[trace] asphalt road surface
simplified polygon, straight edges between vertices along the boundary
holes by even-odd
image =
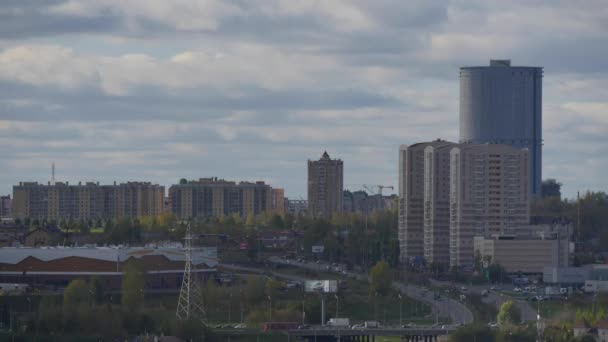
[[[516,305],[520,310],[522,318],[522,321],[537,321],[537,310],[531,306],[531,304],[527,301],[511,297],[495,291],[490,290],[487,296],[483,297],[482,301],[487,304],[492,304],[496,306],[497,310],[499,310],[501,305],[506,301],[510,300],[514,301]],[[479,294],[484,290],[489,290],[490,286],[488,285],[477,285],[473,286],[467,286],[467,292]],[[431,283],[433,286],[444,287],[452,287],[453,285],[462,286],[460,284],[438,281],[431,279]],[[505,290],[512,290],[514,286],[500,286]]]
[[[435,300],[432,292],[421,287],[409,284],[405,284],[398,282],[393,282],[393,287],[410,297],[426,303],[430,305],[432,309],[432,315],[437,318],[450,317],[452,324],[468,324],[473,322],[473,314],[465,305],[455,300],[442,296],[440,300]],[[302,263],[292,260],[286,260],[276,257],[272,257],[268,259],[269,262],[289,265],[319,271],[339,273],[345,276],[357,279],[363,281],[368,281],[367,275],[353,272],[336,271],[334,267],[329,266],[325,264],[310,263]]]

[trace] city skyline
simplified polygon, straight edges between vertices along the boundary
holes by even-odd
[[[10,2],[0,4],[0,13],[21,13],[3,16],[0,25],[0,134],[4,148],[0,162],[0,194],[10,194],[12,186],[22,181],[47,182],[51,177],[51,162],[56,163],[58,181],[112,183],[132,180],[171,185],[183,178],[217,177],[253,181],[260,180],[285,189],[286,198],[306,197],[306,161],[327,150],[332,157],[344,160],[344,184],[347,189],[359,190],[358,184],[381,184],[397,186],[397,146],[436,139],[458,141],[458,71],[463,66],[486,65],[489,59],[511,59],[513,65],[544,66],[543,93],[543,176],[564,183],[563,194],[572,199],[578,191],[608,189],[601,172],[608,167],[608,149],[605,93],[608,89],[608,65],[603,58],[608,51],[608,42],[601,2],[584,6],[564,3],[495,3],[491,5],[476,1],[445,3],[334,2],[312,5],[273,1],[263,6],[213,1],[202,7],[190,2],[168,8],[163,1],[126,4],[120,1],[56,1],[38,3]]]

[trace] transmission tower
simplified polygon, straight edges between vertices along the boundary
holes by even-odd
[[[186,320],[193,319],[201,321],[203,324],[205,321],[205,313],[203,305],[203,300],[201,288],[196,278],[192,273],[192,241],[193,237],[191,233],[191,227],[189,222],[188,224],[185,239],[185,252],[186,258],[182,284],[177,306],[176,315],[178,320]]]

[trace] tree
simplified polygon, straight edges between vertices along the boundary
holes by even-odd
[[[501,307],[497,316],[497,320],[500,324],[505,325],[510,325],[519,324],[521,321],[521,313],[519,309],[513,301],[510,300],[503,303]]]
[[[261,302],[265,299],[265,284],[264,279],[259,276],[249,276],[247,279],[247,286],[245,292],[246,297],[248,302],[251,306],[255,305]]]
[[[75,311],[79,306],[88,302],[90,298],[89,288],[88,287],[84,280],[76,279],[71,281],[65,289],[64,288],[63,305],[64,309],[70,311]]]
[[[558,182],[554,179],[547,179],[543,181],[542,180],[541,188],[542,198],[553,197],[561,198],[561,188],[562,184]]]
[[[89,281],[89,293],[94,297],[96,305],[97,304],[101,304],[103,303],[104,295],[103,287],[101,278],[98,276],[93,276]]]
[[[568,342],[572,341],[573,337],[573,333],[571,327],[564,325],[550,325],[544,330],[543,334],[545,341],[558,342]]]
[[[389,265],[386,261],[382,260],[382,261],[377,262],[375,266],[371,269],[370,276],[370,294],[373,295],[377,293],[382,296],[388,295],[391,289],[392,285],[392,274]]]
[[[127,264],[123,270],[122,291],[122,305],[132,312],[140,309],[143,304],[144,298],[145,283],[144,272],[133,262]]]
[[[461,328],[449,335],[449,342],[467,342],[476,341],[491,342],[495,341],[495,335],[493,330],[486,326],[480,325],[469,325]]]
[[[536,342],[536,333],[535,329],[524,329],[511,327],[506,329],[502,329],[497,333],[496,340],[498,342]]]
[[[250,227],[254,226],[256,222],[255,217],[255,216],[251,211],[247,216],[245,221],[245,225]],[[239,219],[240,221],[240,217],[239,215]]]
[[[183,185],[188,184],[188,183],[187,179],[183,178],[181,178],[179,182],[180,185]]]
[[[280,215],[276,214],[275,214],[271,217],[270,222],[270,227],[273,229],[283,229],[285,228],[285,224],[282,217]]]
[[[503,266],[499,264],[490,264],[487,271],[490,282],[494,283],[498,282],[502,282],[503,279],[507,279],[507,274]]]

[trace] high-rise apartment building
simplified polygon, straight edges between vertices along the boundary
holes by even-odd
[[[273,188],[272,191],[272,198],[271,207],[275,213],[281,215],[285,213],[286,211],[285,206],[285,202],[284,189],[278,188]]]
[[[7,218],[12,217],[12,202],[10,194],[5,196],[0,196],[0,217],[3,218]]]
[[[13,187],[13,196],[14,200],[13,211],[15,218],[34,218],[57,219],[65,218],[80,219],[109,218],[133,218],[145,216],[155,216],[161,214],[163,209],[164,187],[146,182],[132,182],[110,185],[99,185],[99,183],[88,182],[84,184],[71,185],[67,183],[58,182],[46,185],[35,182],[23,182]]]
[[[202,178],[197,181],[190,181],[185,184],[172,185],[169,190],[171,210],[178,218],[184,219],[227,216],[235,213],[245,217],[251,214],[257,215],[267,211],[273,210],[273,198],[276,194],[270,186],[261,181],[253,183],[249,182],[238,182],[228,181],[214,177],[215,178]]]
[[[529,225],[529,207],[530,199],[528,169],[528,150],[497,144],[462,144],[451,149],[450,156],[450,267],[470,266],[474,265],[473,236],[513,236],[518,234],[518,228]]]
[[[449,150],[456,144],[440,140],[427,142],[410,145],[401,145],[399,152],[399,222],[400,258],[402,262],[423,257],[430,263],[434,262],[448,264],[449,258]]]
[[[489,66],[464,67],[460,69],[460,143],[481,143],[504,144],[520,148],[529,148],[529,190],[532,195],[540,197],[541,193],[542,161],[542,87],[543,67],[529,67],[511,66],[510,60],[491,60]]]
[[[455,145],[454,143],[438,140],[427,145],[424,149],[424,222],[423,226],[424,238],[424,256],[427,263],[441,264],[447,266],[449,263],[449,239],[450,217],[450,151]]]
[[[343,210],[343,161],[339,159],[331,159],[327,152],[324,152],[321,158],[317,161],[308,160],[308,202],[309,214],[316,217],[330,218],[334,212],[338,212]]]

